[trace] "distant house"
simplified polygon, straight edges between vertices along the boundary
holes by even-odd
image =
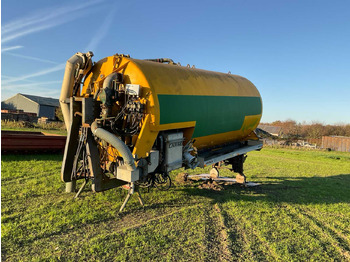
[[[258,128],[259,128],[264,131],[274,136],[278,137],[282,137],[283,133],[282,127],[277,126],[273,126],[260,124],[259,126],[258,124]]]
[[[48,119],[55,120],[55,111],[58,106],[59,108],[59,100],[57,99],[45,97],[36,96],[18,93],[14,96],[5,100],[1,103],[2,109],[15,110],[23,110],[23,112],[31,113],[35,113],[39,117],[47,117]]]

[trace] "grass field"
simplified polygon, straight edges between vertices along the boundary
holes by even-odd
[[[146,207],[141,208],[135,196],[129,202],[124,213],[119,216],[118,211],[126,194],[120,188],[96,194],[86,189],[78,200],[73,200],[73,195],[64,193],[64,186],[59,177],[62,155],[16,155],[2,156],[2,241],[2,261],[37,261],[41,260],[64,261],[93,260],[112,261],[290,261],[350,261],[350,153],[344,153],[266,148],[259,152],[250,152],[245,165],[246,174],[249,181],[260,182],[261,186],[254,188],[243,188],[237,185],[228,186],[222,191],[211,191],[198,188],[198,184],[176,184],[170,191],[164,192],[153,189],[149,192],[142,191]],[[221,175],[229,176],[228,170]],[[200,169],[190,173],[201,173]],[[171,175],[175,180],[176,172]]]
[[[58,130],[60,129],[55,130],[51,129],[35,128],[21,128],[1,127],[1,130],[6,131],[17,131],[34,132],[41,132],[49,134],[54,134],[59,135],[66,136],[67,134],[66,130]]]
[[[19,121],[1,120],[1,130],[12,131],[20,131],[37,132],[41,132],[51,134],[64,135],[66,137],[67,133],[62,123],[51,123],[43,124],[31,123],[29,124],[33,126],[31,127],[27,127],[28,123],[27,122]]]

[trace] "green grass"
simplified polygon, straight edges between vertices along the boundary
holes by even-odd
[[[8,131],[16,131],[33,132],[41,132],[51,134],[53,134],[65,136],[67,135],[67,131],[66,130],[56,129],[52,129],[34,128],[25,128],[7,127],[2,127],[1,130]]]
[[[176,184],[170,191],[164,192],[153,189],[148,193],[144,189],[142,193],[146,206],[141,209],[136,196],[132,197],[123,214],[117,214],[126,193],[122,189],[115,189],[96,194],[86,189],[78,200],[73,200],[73,195],[64,193],[64,186],[59,177],[62,155],[2,155],[2,261],[95,261],[233,261],[350,261],[350,154],[345,153],[266,148],[259,152],[251,152],[245,164],[245,172],[249,181],[260,182],[261,186],[254,188],[243,188],[237,185],[228,186],[222,191],[211,191],[197,188],[197,183],[184,185]],[[224,170],[222,176],[230,176],[229,171]],[[203,170],[194,170],[189,173],[201,173]],[[171,175],[174,179],[179,170]]]
[[[1,120],[1,130],[12,131],[20,131],[37,132],[41,132],[51,134],[64,135],[66,137],[67,133],[64,127],[64,124],[59,122],[58,124],[57,122],[49,123],[45,124],[31,123],[20,121]]]

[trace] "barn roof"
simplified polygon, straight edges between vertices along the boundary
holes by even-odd
[[[19,94],[41,105],[51,106],[58,107],[59,105],[59,100],[57,99],[47,97],[33,96],[35,95]]]
[[[276,126],[272,126],[260,124],[259,123],[258,128],[259,128],[271,134],[278,134],[282,131],[282,127]]]

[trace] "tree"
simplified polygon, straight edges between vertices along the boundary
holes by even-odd
[[[58,120],[63,122],[64,120],[63,114],[61,108],[62,107],[57,107],[55,111],[55,115]]]

